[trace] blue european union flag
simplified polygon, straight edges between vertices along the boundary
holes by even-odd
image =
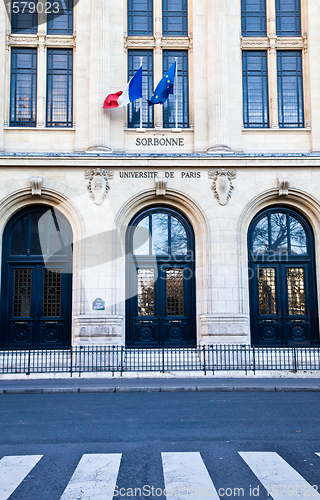
[[[160,81],[157,86],[150,99],[148,102],[149,105],[159,104],[157,103],[163,104],[168,98],[170,94],[173,94],[174,83],[175,79],[176,61],[169,69]]]

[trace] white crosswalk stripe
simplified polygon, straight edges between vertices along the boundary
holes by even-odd
[[[117,478],[121,460],[121,454],[84,454],[81,459],[64,492],[60,500],[112,500],[113,496],[114,487],[117,483]]]
[[[299,500],[308,496],[320,499],[320,496],[304,478],[282,458],[276,452],[239,452],[240,455],[267,490],[272,498],[284,500]]]
[[[31,455],[29,456],[7,456],[3,457],[0,461],[0,500],[7,500],[10,496],[40,460],[43,455]]]
[[[165,487],[168,499],[183,500],[187,499],[191,500],[195,498],[198,500],[219,499],[219,497],[200,454],[196,452],[189,452],[185,453],[162,453],[162,459]]]
[[[161,452],[166,496],[168,500],[219,500],[219,494],[224,496],[231,488],[216,490],[202,457],[199,452]],[[268,491],[270,498],[285,500],[297,500],[306,497],[320,499],[320,494],[291,466],[275,452],[239,452],[239,454],[260,482]],[[117,483],[122,454],[84,454],[80,460],[60,500],[112,500],[115,487]],[[25,455],[23,456],[5,456],[0,461],[0,500],[7,500],[44,455]],[[251,485],[247,485],[247,492],[249,492]],[[320,452],[315,454],[320,457]]]

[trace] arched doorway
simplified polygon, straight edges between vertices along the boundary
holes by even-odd
[[[6,225],[3,237],[1,303],[1,318],[2,326],[0,334],[0,348],[22,348],[37,347],[41,348],[70,346],[71,342],[72,247],[72,230],[66,218],[57,210],[45,205],[31,205],[15,214]]]
[[[318,307],[317,300],[314,240],[313,232],[308,222],[297,212],[291,209],[283,207],[273,207],[258,214],[251,223],[248,234],[250,305],[252,344],[264,346],[307,346],[319,343]]]
[[[191,226],[185,217],[177,211],[164,207],[155,207],[144,211],[134,218],[129,225],[127,233],[126,298],[126,345],[139,347],[178,346],[196,345],[195,312],[195,265],[194,234]]]

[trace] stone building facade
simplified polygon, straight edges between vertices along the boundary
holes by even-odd
[[[319,341],[320,240],[320,64],[319,2],[315,0],[142,0],[78,0],[73,9],[54,18],[38,7],[36,22],[13,11],[13,4],[0,3],[0,61],[3,71],[0,83],[0,224],[2,252],[1,267],[1,322],[0,347],[53,346],[104,344],[144,346],[230,343],[261,345],[316,345]],[[103,110],[105,96],[123,89],[141,62],[143,67],[142,127],[140,120],[140,100],[124,108]],[[146,100],[176,57],[178,66],[177,95],[170,95],[166,104],[149,107]]]

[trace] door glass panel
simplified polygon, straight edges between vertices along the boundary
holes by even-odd
[[[268,224],[268,217],[266,216],[258,222],[254,230],[253,235],[253,245],[252,250],[253,254],[267,254],[269,251],[269,247]]]
[[[13,317],[31,317],[31,309],[32,287],[32,269],[14,269],[13,301]]]
[[[22,255],[26,256],[28,247],[28,216],[21,219],[16,225],[13,231],[11,239],[11,250],[10,255],[16,256],[18,255]]]
[[[290,232],[291,254],[294,255],[303,255],[307,254],[307,240],[306,233],[302,225],[293,217],[289,217]]]
[[[288,304],[288,315],[305,315],[306,313],[305,293],[304,276],[304,268],[287,268],[287,282]]]
[[[183,268],[170,268],[166,270],[166,312],[167,316],[184,316],[184,300],[183,277]]]
[[[259,311],[260,315],[276,315],[276,285],[275,268],[259,268],[258,271],[259,295]]]
[[[152,250],[153,255],[168,255],[168,228],[169,230],[168,223],[168,214],[164,213],[153,213],[152,216],[152,244],[153,252]]]
[[[43,285],[43,317],[61,317],[61,269],[48,269],[44,268]]]
[[[155,269],[137,269],[137,275],[138,291],[137,295],[138,307],[138,316],[155,316]]]
[[[180,221],[174,217],[171,217],[171,254],[173,255],[177,254],[182,255],[187,255],[187,236],[186,231],[184,227]]]
[[[133,240],[133,253],[136,255],[149,255],[149,240],[150,236],[149,227],[149,216],[147,216],[137,225],[134,231]]]
[[[287,218],[286,214],[282,213],[274,213],[270,215],[271,229],[271,251],[276,254],[288,253],[288,245],[287,222]]]
[[[42,250],[41,248],[39,235],[38,224],[40,216],[40,214],[36,213],[35,213],[31,215],[31,229],[30,250],[30,255],[35,255],[39,256],[42,255]]]

